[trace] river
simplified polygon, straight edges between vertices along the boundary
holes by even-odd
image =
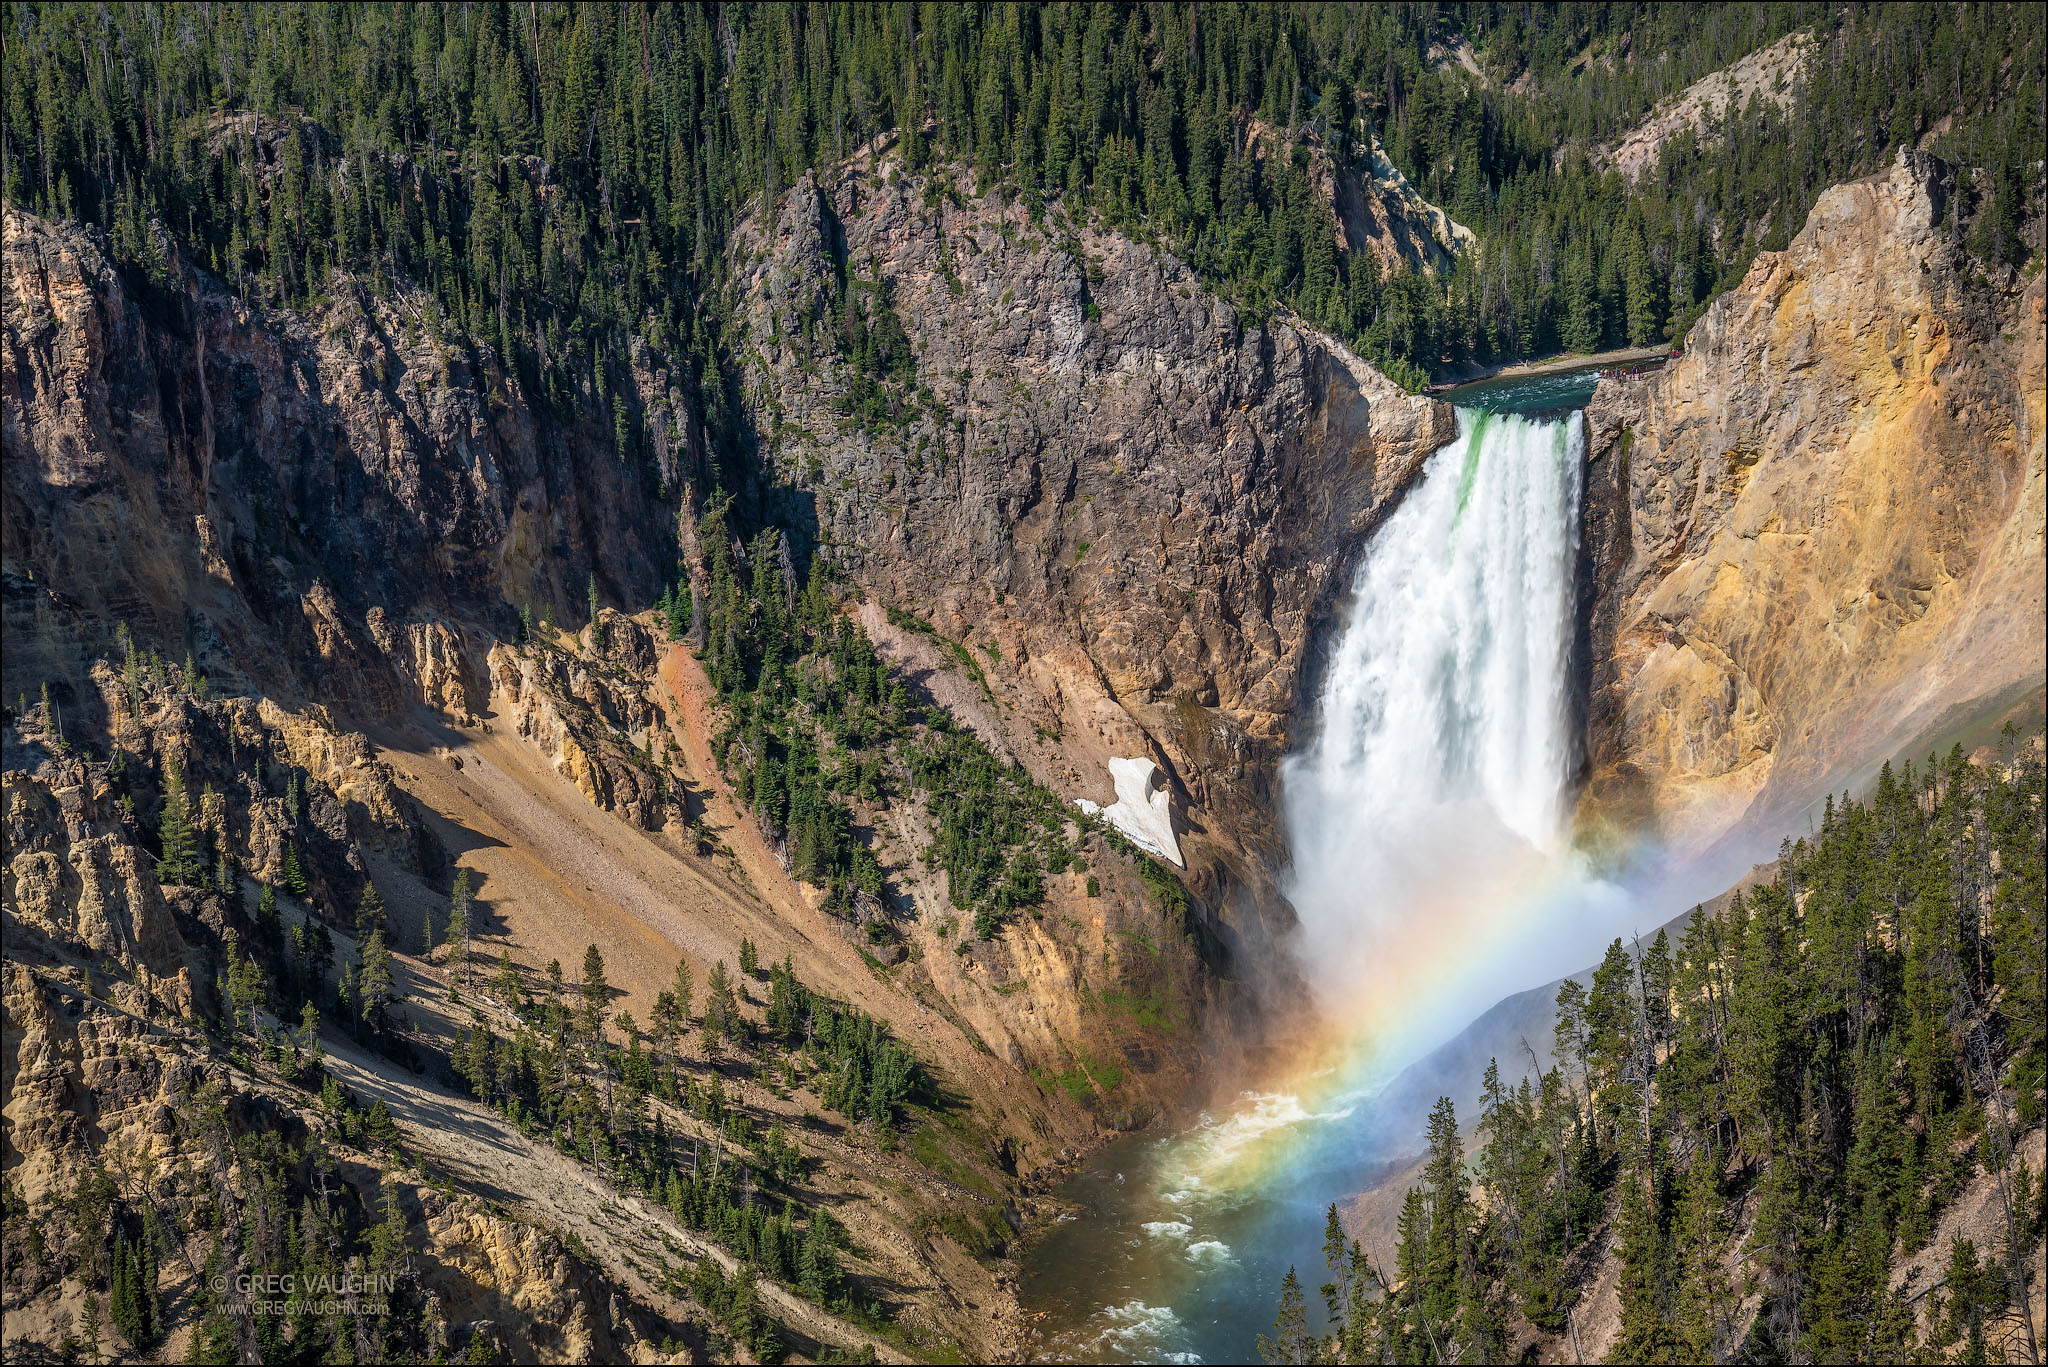
[[[1584,408],[1597,385],[1600,366],[1593,365],[1530,375],[1497,377],[1471,382],[1443,392],[1439,397],[1457,407],[1481,409],[1496,413],[1528,415],[1557,413]]]

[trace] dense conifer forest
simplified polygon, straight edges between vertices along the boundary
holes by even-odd
[[[260,300],[301,302],[347,280],[427,295],[432,323],[516,367],[529,395],[560,413],[597,410],[625,450],[648,423],[623,379],[630,337],[687,360],[711,430],[735,440],[721,313],[724,235],[760,198],[888,133],[913,172],[951,165],[1044,213],[1094,219],[1167,244],[1254,314],[1283,305],[1346,338],[1410,384],[1448,363],[1656,341],[1675,334],[1762,249],[1784,245],[1821,189],[1876,169],[1899,143],[1921,141],[1982,174],[1961,195],[1986,260],[2016,260],[2029,161],[2043,136],[2040,13],[2010,4],[1667,6],[1640,4],[1185,4],[579,5],[313,6],[23,4],[10,11],[4,95],[7,199],[99,225],[145,283],[178,250]],[[1313,190],[1310,149],[1357,161],[1377,141],[1416,188],[1479,236],[1448,272],[1381,271],[1365,252],[1340,253],[1328,201]],[[1655,171],[1634,187],[1586,157],[1668,95],[1759,45],[1801,29],[1823,40],[1796,104],[1731,110],[1719,136],[1673,138]],[[1476,55],[1477,77],[1443,54],[1464,41]]]
[[[1449,1099],[1432,1115],[1424,1181],[1406,1194],[1393,1266],[1376,1265],[1330,1215],[1326,1333],[1295,1271],[1287,1276],[1269,1359],[1290,1362],[1498,1362],[1520,1327],[1565,1337],[1603,1245],[1619,1262],[1620,1331],[1610,1362],[1985,1362],[1989,1330],[2020,1332],[2048,1208],[2048,1183],[2013,1152],[2015,1136],[2041,1123],[2048,1048],[2044,1003],[2044,788],[2041,756],[2007,732],[2004,751],[1988,768],[1951,756],[1882,773],[1866,800],[1829,801],[1816,834],[1784,849],[1773,881],[1741,892],[1719,916],[1697,911],[1680,937],[1611,946],[1587,985],[1568,980],[1558,993],[1554,1066],[1536,1077],[1505,1059],[1488,1068],[1477,1153],[1467,1156]],[[1932,1243],[1941,1215],[1980,1170],[1994,1182],[1995,1241]],[[1894,1259],[1919,1252],[1937,1271],[1917,1286],[1892,1286]]]

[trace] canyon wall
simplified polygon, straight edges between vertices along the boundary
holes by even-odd
[[[594,576],[607,599],[650,600],[664,570],[674,512],[654,496],[654,484],[695,468],[695,439],[662,450],[666,476],[614,458],[609,427],[542,423],[510,374],[437,335],[403,291],[378,298],[344,275],[304,313],[254,307],[170,249],[164,280],[116,268],[91,233],[9,208],[5,209],[5,351],[0,402],[8,458],[0,486],[6,545],[4,694],[11,700],[48,684],[59,702],[95,700],[83,681],[91,659],[114,655],[117,628],[239,691],[354,706],[381,717],[414,700],[465,708],[482,702],[475,660],[453,642],[459,626],[510,629],[515,603],[564,614]],[[670,368],[648,355],[644,389],[650,402],[671,390]]]
[[[608,424],[546,418],[487,350],[454,345],[419,297],[338,277],[303,311],[254,304],[168,246],[159,275],[116,265],[95,233],[6,209],[0,530],[4,530],[9,1096],[4,1163],[32,1223],[55,1228],[89,1145],[113,1140],[193,1162],[208,1136],[161,1124],[175,1095],[220,1096],[233,1131],[329,1134],[289,1086],[248,1101],[221,1062],[223,964],[257,941],[257,884],[298,886],[288,913],[353,955],[357,905],[374,882],[387,909],[410,1049],[442,1059],[463,1027],[451,968],[421,942],[459,867],[475,877],[478,950],[531,978],[601,942],[614,986],[642,1020],[682,956],[702,975],[747,939],[819,990],[863,1006],[927,1059],[959,1114],[881,1159],[858,1129],[816,1133],[800,1100],[755,1086],[746,1104],[795,1129],[916,1341],[1000,1352],[1010,1295],[995,1225],[1025,1219],[1052,1180],[1104,1131],[1147,1123],[1240,1042],[1213,1027],[1233,976],[1272,962],[1273,777],[1316,671],[1313,647],[1366,534],[1453,426],[1447,407],[1407,395],[1340,346],[1288,320],[1246,321],[1155,247],[1031,221],[1018,206],[867,160],[793,189],[736,239],[742,434],[758,459],[734,522],[773,516],[851,584],[846,604],[900,675],[1066,799],[1111,799],[1110,758],[1151,758],[1165,774],[1197,920],[1184,920],[1177,888],[1103,833],[1083,832],[1031,915],[971,942],[930,853],[936,819],[916,794],[854,803],[891,895],[850,919],[828,915],[720,772],[717,701],[691,655],[611,606],[580,634],[585,584],[629,610],[652,602],[678,561],[695,562],[706,442],[691,418],[662,423],[649,461],[620,460]],[[329,1032],[331,1071],[391,1103],[434,1171],[526,1193],[573,1180],[593,1260],[401,1179],[416,1248],[488,1272],[436,1287],[450,1307],[591,1282],[543,1315],[567,1336],[514,1344],[521,1356],[598,1357],[644,1344],[648,1314],[689,1323],[674,1286],[637,1274],[645,1250],[602,1242],[603,1180],[512,1136],[489,1174],[454,1137],[497,1122],[433,1080],[394,1082]],[[909,364],[885,420],[846,402],[856,371],[830,330],[864,287],[905,330]],[[208,864],[194,887],[158,885],[154,849],[176,769]],[[635,343],[632,396],[652,419],[686,413],[676,368]],[[67,1280],[28,1277],[13,1288],[41,1343],[81,1310]],[[385,1152],[348,1159],[363,1179],[400,1165]]]
[[[1671,363],[1655,377],[1603,381],[1589,408],[1588,782],[1581,814],[1591,826],[1652,832],[1682,849],[1700,849],[1738,827],[1770,846],[1821,793],[1956,719],[2038,687],[2044,672],[2043,281],[2039,272],[1988,278],[1961,247],[1950,168],[1905,149],[1888,172],[1826,192],[1786,251],[1760,255],[1741,284],[1709,307]]]
[[[1407,394],[1333,340],[1286,318],[1256,323],[1204,289],[1178,260],[1152,247],[972,191],[964,177],[904,175],[887,154],[795,186],[773,215],[744,223],[734,240],[750,348],[744,386],[759,417],[763,461],[788,487],[832,563],[888,607],[916,615],[971,651],[993,690],[990,737],[1062,795],[1112,803],[1111,757],[1151,758],[1166,776],[1194,887],[1254,917],[1283,849],[1272,819],[1275,773],[1316,675],[1315,643],[1367,533],[1456,424],[1448,406]],[[880,290],[917,359],[896,415],[866,420],[851,409],[866,382],[833,329],[849,294]]]

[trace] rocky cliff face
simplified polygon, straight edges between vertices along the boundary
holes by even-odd
[[[1449,270],[1456,256],[1476,242],[1474,233],[1421,195],[1392,162],[1376,135],[1370,136],[1364,148],[1351,158],[1332,151],[1316,130],[1299,129],[1293,144],[1306,152],[1308,175],[1331,215],[1338,247],[1348,254],[1368,256],[1377,268],[1390,273],[1422,269],[1434,274]],[[1243,129],[1247,147],[1261,161],[1289,145],[1284,131],[1251,118]]]
[[[1110,757],[1152,758],[1167,775],[1196,886],[1216,891],[1225,865],[1259,883],[1276,857],[1269,788],[1315,666],[1310,647],[1367,531],[1455,424],[1448,407],[1406,394],[1333,341],[1285,319],[1249,324],[1160,250],[967,193],[964,182],[904,175],[888,155],[851,162],[835,180],[807,179],[735,238],[751,352],[745,386],[762,418],[763,459],[797,489],[831,561],[890,608],[915,614],[970,650],[992,686],[1004,745],[1064,796],[1113,802]],[[845,341],[844,312],[878,296],[899,321],[916,366],[890,391],[895,406],[862,406],[874,390]]]
[[[1888,173],[1827,192],[1787,251],[1759,256],[1742,285],[1715,303],[1687,337],[1685,353],[1656,378],[1603,382],[1589,410],[1591,587],[1588,819],[1643,824],[1682,846],[1698,848],[1739,824],[1781,824],[1824,790],[1961,713],[2039,683],[2043,673],[2043,278],[1984,281],[1956,244],[1947,167],[1904,151]]]
[[[657,645],[648,629],[628,616],[604,608],[597,623],[582,633],[589,652],[570,654],[541,639],[524,648],[495,644],[487,657],[493,693],[506,720],[591,801],[647,830],[660,831],[671,817],[686,818],[684,791],[663,782],[662,772],[642,760],[641,752],[659,744],[664,713],[647,696],[646,683],[655,671]]]
[[[380,301],[339,276],[326,300],[305,315],[255,308],[174,254],[164,282],[131,280],[84,230],[45,222],[10,207],[5,210],[4,472],[6,697],[51,686],[60,704],[91,701],[82,681],[91,658],[110,655],[118,625],[239,691],[349,705],[375,717],[417,700],[466,711],[481,704],[474,665],[465,663],[457,624],[510,627],[513,603],[560,612],[581,598],[589,575],[610,598],[650,599],[673,515],[653,493],[677,475],[630,466],[612,455],[610,431],[543,425],[494,361],[445,342],[404,294]],[[668,371],[648,357],[647,389],[666,392]],[[667,463],[692,459],[680,446]]]

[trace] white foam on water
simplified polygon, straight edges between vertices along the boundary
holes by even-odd
[[[1354,1112],[1355,1103],[1324,1110],[1310,1110],[1295,1093],[1245,1092],[1234,1110],[1219,1120],[1205,1113],[1199,1126],[1181,1136],[1170,1153],[1175,1165],[1162,1174],[1163,1184],[1172,1187],[1166,1198],[1180,1204],[1232,1187],[1228,1179],[1220,1183],[1211,1180],[1270,1137],[1303,1125],[1344,1119]]]
[[[1107,1349],[1143,1359],[1198,1362],[1199,1358],[1191,1354],[1166,1352],[1165,1346],[1181,1327],[1178,1317],[1171,1306],[1152,1306],[1135,1299],[1121,1305],[1106,1307],[1097,1318],[1108,1322],[1108,1326],[1094,1341],[1092,1347],[1099,1351]]]
[[[1188,1260],[1199,1263],[1222,1263],[1235,1261],[1233,1252],[1228,1244],[1215,1240],[1203,1240],[1191,1243],[1186,1250]]]
[[[1143,1223],[1142,1227],[1146,1232],[1154,1237],[1188,1238],[1194,1232],[1191,1224],[1179,1221],[1153,1221]]]

